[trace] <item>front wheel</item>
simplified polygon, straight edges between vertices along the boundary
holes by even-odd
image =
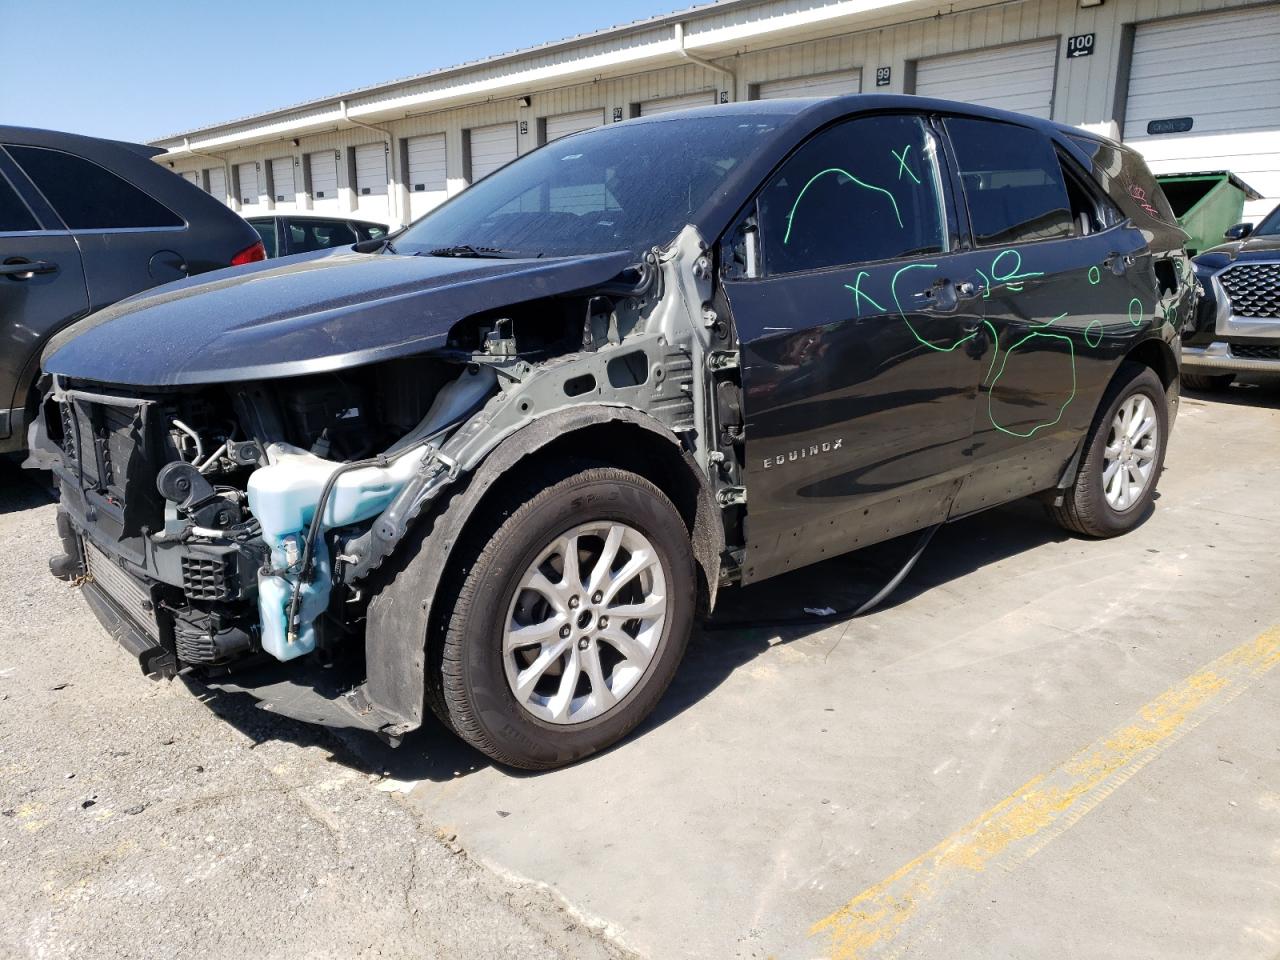
[[[1163,465],[1169,429],[1168,400],[1163,385],[1151,368],[1126,362],[1102,399],[1086,440],[1084,453],[1074,484],[1063,493],[1063,505],[1048,508],[1053,519],[1067,529],[1092,537],[1110,537],[1125,533],[1137,525],[1152,502]]]
[[[530,769],[551,769],[596,752],[626,735],[649,714],[667,688],[683,655],[693,618],[695,574],[688,530],[676,509],[657,487],[634,473],[606,467],[587,468],[510,498],[493,523],[464,550],[459,589],[446,616],[439,682],[448,723],[462,738],[500,763]]]

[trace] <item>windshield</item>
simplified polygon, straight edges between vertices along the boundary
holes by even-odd
[[[1275,236],[1280,236],[1280,206],[1277,206],[1261,223],[1254,232],[1254,235]]]
[[[668,242],[703,206],[734,169],[763,144],[787,117],[770,115],[677,117],[660,121],[603,127],[554,142],[500,169],[411,225],[394,243],[398,253],[485,256],[549,256],[643,249]]]

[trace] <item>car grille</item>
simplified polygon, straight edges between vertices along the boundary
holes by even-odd
[[[140,627],[159,642],[159,629],[149,591],[144,585],[125,571],[86,538],[83,542],[87,576],[95,583]]]
[[[1280,318],[1280,263],[1246,263],[1233,266],[1220,274],[1220,280],[1230,300],[1233,314],[1245,317]]]
[[[1270,360],[1280,360],[1280,345],[1251,345],[1231,343],[1231,352],[1233,357],[1241,359]]]

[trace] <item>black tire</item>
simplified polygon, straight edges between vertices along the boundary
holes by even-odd
[[[1235,379],[1235,374],[1222,374],[1218,375],[1196,374],[1184,372],[1180,375],[1182,385],[1188,389],[1199,392],[1210,393],[1221,392],[1227,389]]]
[[[695,607],[695,570],[688,529],[669,499],[652,483],[633,473],[609,467],[560,468],[536,477],[492,512],[493,520],[461,544],[448,598],[442,597],[443,637],[438,678],[438,696],[428,696],[433,708],[444,707],[446,723],[464,740],[499,763],[526,769],[548,769],[568,764],[603,749],[630,733],[654,708],[671,681],[686,649]],[[505,673],[503,638],[509,610],[524,573],[550,543],[573,528],[598,520],[623,522],[647,538],[662,562],[668,600],[665,624],[648,667],[628,693],[606,712],[580,723],[558,724],[540,719],[518,702]]]
[[[1169,432],[1168,398],[1162,382],[1150,368],[1135,363],[1125,362],[1102,398],[1086,439],[1084,452],[1074,484],[1063,492],[1062,506],[1048,506],[1048,513],[1058,524],[1071,531],[1088,536],[1106,538],[1126,533],[1140,522],[1153,500],[1164,462]],[[1158,431],[1154,470],[1143,492],[1125,510],[1116,510],[1107,500],[1103,485],[1106,446],[1112,422],[1123,403],[1137,393],[1144,393],[1153,403]]]

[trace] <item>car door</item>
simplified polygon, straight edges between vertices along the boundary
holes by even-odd
[[[1144,235],[1125,222],[1086,175],[1040,130],[1012,123],[967,117],[949,117],[944,121],[962,186],[973,246],[979,255],[989,352],[982,375],[972,449],[974,469],[953,507],[956,515],[1054,487],[1089,424],[1098,398],[1115,367],[1117,348],[1155,306],[1136,297],[1136,278],[1149,269]]]
[[[0,449],[15,449],[23,447],[24,413],[28,392],[38,369],[39,352],[45,340],[59,328],[87,312],[88,300],[79,251],[74,238],[57,222],[38,196],[30,196],[31,204],[26,203],[15,186],[16,168],[0,149]],[[41,217],[37,219],[33,205],[40,209]]]
[[[6,146],[8,154],[72,233],[80,249],[91,308],[97,309],[154,286],[187,276],[188,264],[180,250],[184,245],[187,224],[182,218],[143,190],[97,163],[63,150],[40,146],[13,144]]]
[[[743,577],[749,582],[945,519],[952,498],[967,471],[976,393],[983,368],[982,303],[973,253],[957,248],[953,194],[936,131],[926,116],[892,113],[845,120],[814,135],[789,158],[763,187],[752,210],[759,239],[759,276],[726,279],[725,289],[740,342],[744,407],[748,542]]]

